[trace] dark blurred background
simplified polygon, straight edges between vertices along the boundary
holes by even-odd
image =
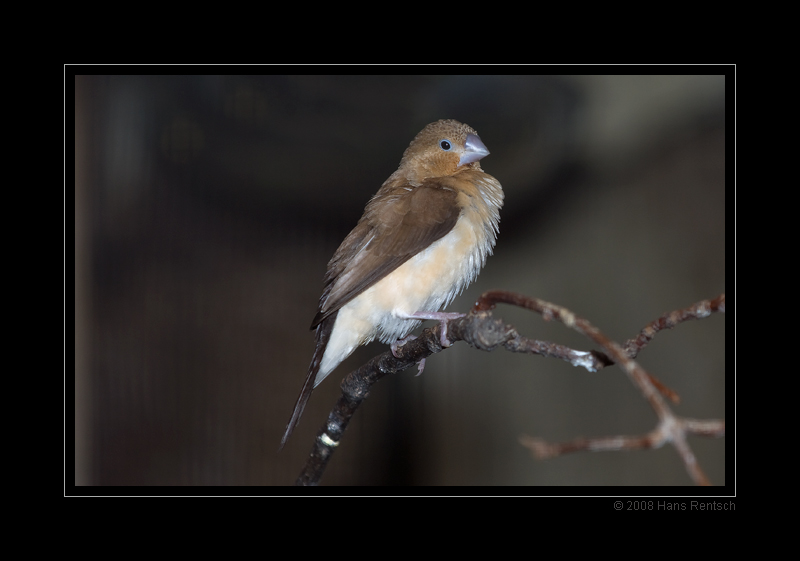
[[[312,357],[314,335],[310,332],[328,259],[359,218],[368,199],[396,168],[407,144],[428,122],[454,117],[476,129],[491,152],[481,166],[501,181],[506,195],[496,249],[479,278],[448,310],[465,312],[484,289],[509,289],[567,306],[622,343],[661,314],[725,292],[725,76],[271,76],[79,76],[75,78],[76,483],[80,485],[292,485],[348,371],[388,348],[376,342],[357,351],[315,391],[299,426],[282,453],[276,450]],[[620,453],[580,453],[538,462],[517,442],[521,433],[556,441],[578,437],[645,433],[655,427],[655,413],[618,367],[591,374],[560,361],[497,351],[486,354],[461,343],[429,359],[422,377],[413,368],[381,381],[355,416],[321,483],[325,485],[683,485],[692,484],[674,448]],[[725,418],[725,315],[717,315],[661,333],[638,357],[643,365],[682,396],[677,414],[700,418]],[[502,306],[496,312],[526,335],[589,350],[595,346],[559,324],[543,322],[539,316]],[[690,438],[689,442],[714,485],[725,484],[725,439]]]

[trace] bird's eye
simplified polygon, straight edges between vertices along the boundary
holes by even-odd
[[[439,144],[441,149],[445,151],[450,151],[452,148],[451,142],[445,139],[441,139]]]

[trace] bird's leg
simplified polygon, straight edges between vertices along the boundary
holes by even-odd
[[[400,316],[406,319],[431,320],[439,321],[441,326],[441,332],[440,341],[442,346],[446,348],[453,344],[447,339],[447,321],[453,319],[464,317],[467,314],[451,312],[433,312],[417,311],[412,314]]]

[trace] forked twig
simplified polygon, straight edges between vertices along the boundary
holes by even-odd
[[[697,319],[725,309],[725,294],[711,301],[704,300],[688,308],[666,314],[645,327],[637,337],[627,342],[624,348],[608,338],[586,320],[577,316],[565,308],[537,299],[505,291],[491,291],[483,294],[476,304],[476,309],[489,310],[501,302],[515,305],[541,313],[546,320],[557,319],[569,327],[588,337],[607,351],[613,361],[620,365],[640,389],[659,417],[659,422],[656,428],[646,435],[636,437],[622,436],[599,438],[581,438],[567,443],[549,444],[543,440],[524,436],[519,441],[532,450],[538,458],[547,458],[578,450],[617,450],[637,448],[657,448],[668,442],[673,443],[682,459],[687,470],[697,485],[711,485],[685,439],[687,433],[719,437],[724,435],[725,425],[723,420],[701,420],[681,418],[673,413],[660,394],[664,391],[661,384],[632,358],[649,342],[659,330],[672,327],[689,319]]]

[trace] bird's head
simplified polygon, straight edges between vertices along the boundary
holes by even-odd
[[[473,128],[467,125],[454,120],[440,120],[426,126],[414,139],[404,153],[398,172],[407,180],[413,184],[418,184],[428,178],[450,176],[464,169],[481,169],[478,161],[490,153]]]

